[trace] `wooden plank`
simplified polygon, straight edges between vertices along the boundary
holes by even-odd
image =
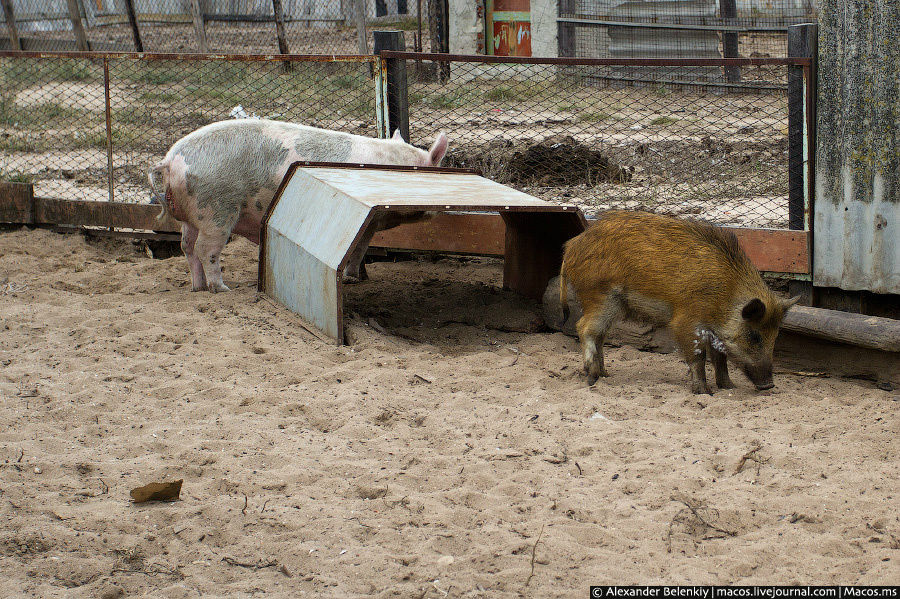
[[[506,228],[501,217],[496,214],[463,214],[443,213],[428,221],[404,225],[376,233],[370,245],[382,248],[500,256],[504,255]],[[34,224],[60,224],[141,229],[168,232],[180,231],[180,225],[173,219],[169,218],[161,222],[155,219],[160,209],[157,205],[115,204],[107,202],[72,201],[34,198]],[[731,228],[753,263],[760,271],[796,274],[809,274],[809,258],[807,244],[808,232],[786,230]],[[22,191],[14,191],[14,187],[22,184],[0,183],[0,214],[4,214],[6,222],[30,223],[21,204],[22,200],[13,200]]]
[[[62,233],[82,233],[92,237],[96,237],[126,239],[155,241],[178,242],[181,240],[181,235],[173,233],[160,233],[145,231],[129,231],[102,229],[88,228],[72,226],[55,226],[51,227],[44,225],[52,230]]]
[[[503,256],[505,249],[505,226],[498,214],[463,214],[441,213],[431,220],[423,223],[406,224],[387,230],[377,232],[370,243],[370,247],[427,251],[444,251],[453,253]]]
[[[761,271],[797,274],[808,274],[810,270],[808,243],[808,232],[776,229],[759,229],[728,227],[722,227],[734,232],[741,246],[747,254],[753,264]]]
[[[31,184],[0,181],[0,222],[6,223],[29,224],[33,223],[33,188]]]
[[[105,202],[59,200],[43,198],[34,198],[34,224],[44,224],[141,229],[165,232],[181,231],[180,223],[169,217],[161,221],[156,219],[161,210],[159,205],[128,204]]]
[[[430,221],[405,225],[377,233],[370,246],[398,249],[491,255],[504,255],[505,227],[500,216],[496,214],[441,214]],[[786,230],[731,228],[726,227],[734,232],[743,248],[757,268],[762,271],[795,274],[809,274],[809,261],[806,231],[790,231]]]
[[[795,306],[787,312],[781,328],[800,334],[861,347],[890,352],[900,352],[900,321],[891,319],[826,309],[801,306]]]

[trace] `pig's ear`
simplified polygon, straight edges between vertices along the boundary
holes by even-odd
[[[446,135],[441,131],[433,143],[429,151],[430,160],[432,166],[439,166],[439,165],[444,157],[448,148],[448,140]]]
[[[391,138],[393,140],[405,141],[402,136],[401,132],[399,128],[396,128]]]
[[[799,302],[802,297],[798,295],[790,298],[781,302],[783,311],[786,312],[793,306]]]
[[[765,315],[766,307],[762,300],[758,298],[754,298],[743,306],[741,314],[743,319],[748,321],[755,322],[762,320]]]

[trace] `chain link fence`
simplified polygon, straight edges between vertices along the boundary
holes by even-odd
[[[143,51],[165,53],[196,53],[202,51],[201,37],[205,38],[206,51],[233,54],[271,54],[279,52],[273,0],[198,0],[199,20],[195,20],[192,0],[132,0]],[[407,32],[407,47],[412,48],[419,27],[418,14],[419,1],[409,0],[281,0],[285,40],[290,54],[365,54],[371,51],[371,41],[367,46],[360,43],[359,31],[363,28],[363,39],[370,36],[367,31],[382,29],[401,29]],[[19,36],[25,51],[82,51],[76,42],[68,0],[10,0]],[[77,0],[79,16],[90,51],[135,51],[135,40],[122,0]],[[0,50],[10,49],[4,13],[0,10]],[[366,17],[360,22],[357,18],[357,9],[364,9]]]
[[[593,58],[644,57],[690,57],[694,58],[779,57],[787,56],[786,32],[789,25],[816,21],[818,12],[816,0],[695,0],[688,2],[681,0],[660,0],[650,3],[616,0],[559,0],[559,36],[560,56]]]
[[[149,166],[162,158],[174,141],[205,124],[229,118],[256,116],[375,136],[375,85],[370,73],[372,59],[322,60],[294,58],[289,62],[258,57],[192,60],[145,55],[80,56],[74,53],[68,56],[0,56],[0,179],[34,182],[36,195],[66,199],[103,200],[143,203],[151,198],[145,175]]]
[[[787,64],[768,64],[741,67],[744,82],[739,86],[724,85],[722,65],[666,66],[642,64],[543,64],[488,62],[467,56],[449,60],[432,55],[441,62],[449,61],[451,77],[445,83],[434,77],[436,60],[406,61],[409,75],[409,126],[413,143],[424,144],[443,129],[451,138],[447,165],[479,169],[488,177],[548,201],[577,204],[589,214],[609,208],[637,208],[678,215],[696,215],[721,224],[762,227],[788,227],[789,170]]]
[[[406,64],[409,129],[412,143],[426,147],[442,129],[451,139],[446,165],[480,169],[485,176],[549,201],[578,204],[589,214],[609,208],[637,208],[679,215],[697,215],[728,225],[786,228],[797,208],[790,192],[791,168],[802,170],[802,136],[789,142],[787,71],[802,68],[798,59],[746,61],[606,61],[518,59],[394,53]],[[146,202],[151,197],[144,173],[177,139],[207,123],[234,117],[261,116],[377,137],[376,77],[383,75],[374,57],[217,57],[198,58],[175,55],[99,54],[26,55],[9,53],[0,56],[0,179],[33,181],[38,196],[74,199]],[[725,69],[740,68],[740,85],[722,82]],[[799,222],[802,229],[803,201],[800,189]]]

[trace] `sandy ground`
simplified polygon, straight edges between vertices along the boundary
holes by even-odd
[[[608,348],[610,378],[589,389],[577,373],[576,340],[540,330],[539,307],[501,290],[497,261],[452,259],[373,264],[371,281],[348,288],[351,346],[337,347],[312,335],[299,318],[255,294],[256,248],[242,239],[227,246],[224,259],[231,294],[190,293],[185,259],[153,260],[131,242],[95,242],[45,231],[14,230],[0,236],[0,596],[51,597],[556,597],[585,597],[589,583],[900,583],[898,393],[879,390],[870,381],[804,376],[776,366],[776,389],[758,394],[737,374],[738,389],[700,398],[688,392],[686,368],[677,356],[641,352],[631,347]],[[147,482],[185,479],[179,502],[132,505],[128,491]]]

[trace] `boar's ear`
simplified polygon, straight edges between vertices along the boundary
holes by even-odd
[[[781,302],[783,311],[786,312],[793,306],[799,302],[802,297],[798,295],[790,298]]]
[[[446,135],[441,131],[433,143],[429,151],[429,154],[432,166],[439,166],[446,153],[448,146],[448,140]]]
[[[758,298],[754,298],[744,305],[741,313],[744,320],[758,322],[765,316],[766,308],[765,304]]]
[[[399,128],[396,128],[391,138],[393,140],[405,141],[402,136],[401,132]]]

